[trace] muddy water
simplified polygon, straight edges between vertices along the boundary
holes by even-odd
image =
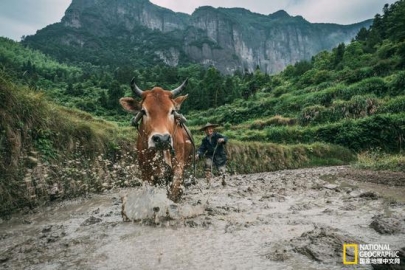
[[[198,184],[187,189],[184,199],[175,209],[189,209],[169,219],[164,217],[139,220],[132,222],[123,222],[121,215],[121,195],[133,192],[142,192],[142,187],[136,189],[115,191],[85,199],[62,202],[39,209],[34,213],[13,216],[10,220],[2,220],[0,226],[0,268],[5,269],[343,269],[341,243],[373,243],[390,244],[391,249],[399,249],[405,245],[405,187],[397,187],[393,189],[383,185],[359,181],[359,177],[352,177],[352,171],[346,167],[327,167],[231,176],[226,187],[222,187],[219,181],[208,189],[201,178]],[[379,214],[387,234],[369,226]],[[367,265],[356,269],[373,269]],[[146,202],[142,207],[149,208]]]

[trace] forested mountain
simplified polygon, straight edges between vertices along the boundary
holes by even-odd
[[[20,44],[4,39],[2,41],[0,60],[14,81],[30,85],[34,89],[41,90],[58,103],[65,106],[74,107],[111,120],[127,123],[128,117],[122,110],[117,102],[120,97],[130,94],[128,83],[133,76],[140,86],[145,89],[157,85],[172,89],[188,76],[189,83],[185,91],[190,96],[182,108],[183,113],[189,116],[191,126],[197,126],[208,121],[216,122],[229,128],[229,137],[236,139],[241,138],[245,141],[253,140],[287,143],[323,141],[343,145],[352,149],[361,150],[375,145],[391,151],[403,149],[404,131],[405,47],[405,18],[405,1],[401,0],[389,6],[384,6],[382,15],[377,14],[370,29],[361,29],[350,44],[341,43],[331,51],[324,51],[312,57],[310,61],[301,61],[289,66],[279,74],[271,76],[258,69],[251,73],[236,73],[232,75],[223,75],[214,67],[205,69],[197,65],[192,65],[180,68],[157,65],[151,68],[135,69],[120,67],[111,72],[109,67],[95,66],[85,63],[76,66],[60,64],[39,52],[23,48]]]
[[[31,49],[27,49],[16,43],[6,39],[1,40],[1,63],[16,80],[29,85],[33,88],[43,90],[55,101],[65,106],[74,107],[105,117],[117,120],[121,117],[126,118],[117,101],[121,96],[130,94],[128,83],[134,76],[140,86],[145,89],[152,86],[159,85],[169,89],[175,87],[187,77],[191,78],[186,91],[190,96],[182,108],[184,113],[194,110],[205,110],[227,104],[232,104],[236,99],[248,100],[265,93],[269,96],[279,97],[283,94],[294,94],[294,88],[303,92],[305,88],[321,84],[322,88],[340,83],[349,84],[371,77],[382,77],[392,79],[389,75],[402,69],[403,62],[402,28],[397,25],[403,24],[402,9],[403,1],[399,1],[393,5],[383,7],[383,15],[376,14],[371,29],[362,28],[355,37],[354,41],[349,44],[341,43],[330,52],[325,51],[315,56],[309,61],[304,60],[289,66],[279,75],[270,75],[257,68],[254,72],[237,72],[232,75],[224,75],[217,69],[213,67],[206,69],[199,65],[190,65],[176,68],[164,65],[156,65],[152,67],[139,68],[123,65],[112,70],[110,66],[98,66],[83,62],[73,65],[61,64],[37,51]],[[282,110],[273,112],[279,114]]]
[[[292,17],[282,10],[270,15],[257,14],[241,8],[226,8],[200,7],[191,15],[179,13],[157,6],[146,0],[103,0],[99,1],[87,0],[73,0],[60,23],[50,25],[38,31],[35,35],[24,37],[22,44],[39,50],[61,61],[74,63],[87,62],[97,65],[107,65],[114,69],[118,67],[129,66],[137,69],[149,67],[159,64],[177,67],[193,63],[214,67],[222,73],[231,74],[236,71],[243,72],[247,71],[252,72],[257,68],[265,73],[272,74],[281,71],[289,64],[302,60],[308,60],[319,51],[331,49],[340,43],[350,41],[362,27],[368,28],[372,20],[349,25],[310,23],[300,16]]]

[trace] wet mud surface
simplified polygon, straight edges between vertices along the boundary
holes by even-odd
[[[128,215],[136,216],[130,203],[139,204],[137,192],[141,192],[142,187],[124,190],[117,190],[83,199],[55,203],[26,214],[15,215],[8,219],[0,219],[0,269],[344,269],[342,262],[342,243],[389,244],[392,250],[400,250],[405,244],[405,173],[386,173],[354,170],[343,166],[280,171],[245,175],[230,176],[224,188],[219,180],[208,189],[203,179],[198,179],[198,183],[187,188],[182,203],[172,206],[161,198],[159,209],[144,209],[153,216],[124,223],[121,213],[122,206],[121,195],[128,194]],[[374,269],[369,264],[345,269]]]

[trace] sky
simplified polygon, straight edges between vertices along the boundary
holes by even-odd
[[[190,14],[197,8],[201,6],[226,7],[241,7],[249,10],[253,12],[267,15],[282,9],[293,16],[300,15],[310,22],[315,23],[327,23],[350,24],[373,18],[377,13],[382,14],[382,9],[385,3],[392,4],[396,0],[150,0],[153,4],[179,12]],[[35,34],[37,30],[41,29],[48,25],[61,21],[65,11],[71,3],[71,0],[0,0],[0,36],[20,41],[22,36]]]

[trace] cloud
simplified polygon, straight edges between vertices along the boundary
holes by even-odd
[[[253,12],[267,15],[282,9],[287,11],[291,15],[295,16],[300,15],[311,22],[335,23],[344,24],[350,24],[373,18],[375,14],[382,13],[382,9],[385,3],[394,3],[396,0],[342,0],[338,1],[324,0],[286,0],[274,1],[252,0],[247,1],[245,0],[182,0],[150,0],[154,4],[165,7],[177,12],[182,12],[190,14],[198,7],[207,5],[215,7],[243,7]]]
[[[189,14],[193,13],[196,8],[203,6],[211,6],[216,8],[221,7],[242,7],[247,9],[253,12],[264,14],[269,13],[273,13],[281,8],[278,7],[284,6],[279,0],[277,3],[273,2],[266,1],[260,0],[252,0],[248,2],[245,0],[228,0],[224,1],[218,0],[192,0],[194,1],[186,0],[175,0],[177,1],[169,0],[150,0],[153,4],[160,6],[165,7],[172,10],[177,12],[181,12]]]
[[[170,0],[149,0],[154,4],[160,6],[165,7],[172,10],[176,12],[181,12],[185,13],[190,14],[197,8],[201,6],[210,6],[217,7],[219,6],[215,5],[218,1],[213,1],[207,0],[203,1],[177,0],[176,1]]]
[[[2,36],[10,38],[14,40],[19,41],[23,35],[30,35],[35,34],[37,30],[38,30],[36,26],[32,25],[32,24],[21,21],[16,21],[12,19],[3,17],[0,17],[0,25],[5,25],[8,27],[1,27],[0,30],[0,36]]]
[[[50,24],[60,21],[64,14],[64,12],[70,4],[72,0],[34,0],[36,1],[28,0],[0,0],[0,36],[5,36],[13,39],[19,41],[22,36],[35,34],[37,30],[41,29]]]
[[[319,0],[304,0],[300,1],[292,0],[286,7],[292,15],[301,15],[309,21],[312,22],[334,22],[342,24],[349,24],[358,22],[373,18],[376,13],[381,13],[383,6],[387,1],[381,0],[366,0],[368,1],[361,0],[341,1]],[[392,3],[393,1],[388,1]]]

